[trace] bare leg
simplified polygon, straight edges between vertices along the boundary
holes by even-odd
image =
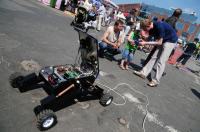
[[[121,61],[120,67],[123,71],[125,69],[124,65],[125,61],[123,58]]]

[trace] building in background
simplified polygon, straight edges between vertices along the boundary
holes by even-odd
[[[193,41],[194,38],[199,36],[200,32],[200,24],[198,24],[196,23],[197,17],[195,14],[196,13],[187,13],[183,12],[183,13],[180,18],[180,19],[177,23],[176,27],[177,27],[179,37],[184,40],[189,41]],[[119,7],[120,10],[125,13],[128,13],[131,9],[136,8],[140,9],[140,17],[143,18],[152,18],[157,17],[159,21],[160,20],[165,19],[170,16],[171,16],[174,10],[173,8],[169,9],[166,9],[158,7],[152,5],[148,5],[143,3],[141,4],[137,3],[135,4],[120,4]]]

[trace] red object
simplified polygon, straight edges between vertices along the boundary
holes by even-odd
[[[123,13],[125,17],[126,17],[130,14],[125,12]]]
[[[176,48],[173,55],[168,59],[168,63],[171,64],[176,64],[177,59],[183,54],[183,50],[182,49],[178,47],[179,48]]]
[[[57,84],[56,83],[52,76],[50,75],[49,74],[48,79],[49,83],[53,85]]]

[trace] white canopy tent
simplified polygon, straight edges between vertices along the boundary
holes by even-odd
[[[104,0],[104,4],[105,3],[113,8],[117,8],[118,10],[119,6],[112,1],[110,0]]]

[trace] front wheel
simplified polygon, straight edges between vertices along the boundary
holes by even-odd
[[[12,74],[11,74],[9,78],[10,85],[14,88],[18,88],[23,86],[22,85],[20,82],[21,81],[25,78],[24,77],[21,73],[17,72]]]
[[[100,99],[100,104],[103,106],[107,106],[111,104],[113,100],[113,96],[112,96],[109,94],[103,94]]]
[[[48,109],[44,109],[46,110],[42,110],[37,116],[37,128],[41,131],[47,130],[54,126],[57,122],[57,118],[53,111]]]

